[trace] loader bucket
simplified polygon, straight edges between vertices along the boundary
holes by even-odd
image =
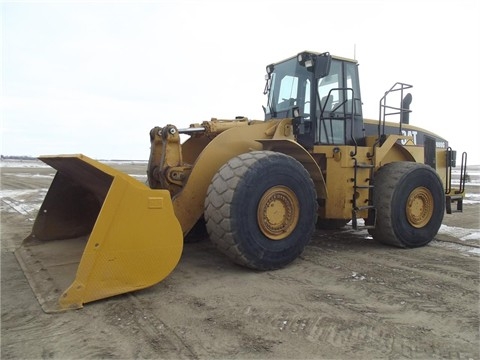
[[[39,211],[31,233],[14,252],[44,312],[53,312],[81,308],[84,303],[148,287],[164,279],[176,266],[182,253],[183,237],[180,225],[175,215],[169,192],[165,190],[154,190],[131,177],[106,165],[82,155],[41,156],[40,159],[56,169],[57,173]]]

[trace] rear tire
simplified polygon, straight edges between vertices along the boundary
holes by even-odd
[[[442,182],[435,170],[423,164],[408,162],[388,163],[381,168],[375,176],[375,190],[374,203],[377,209],[376,228],[369,231],[375,240],[387,244],[405,248],[413,248],[423,246],[429,243],[437,233],[441,225],[445,209],[445,200]]]
[[[309,174],[301,164],[290,156],[270,151],[252,151],[238,156],[228,161],[215,175],[208,189],[204,213],[207,230],[211,240],[217,248],[235,262],[254,269],[269,270],[280,268],[291,262],[300,255],[310,240],[314,231],[317,214],[317,204],[315,188]]]

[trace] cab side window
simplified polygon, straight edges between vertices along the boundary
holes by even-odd
[[[320,109],[317,109],[317,116],[321,119],[318,127],[317,142],[324,144],[345,144],[345,122],[343,117],[345,105],[344,99],[345,93],[343,84],[344,82],[343,75],[342,62],[338,60],[332,59],[329,75],[319,80],[318,85],[318,94],[320,102]]]
[[[320,79],[318,83],[318,92],[320,101],[321,109],[325,112],[339,111],[338,105],[343,102],[343,93],[338,89],[342,87],[342,65],[340,61],[336,60],[332,60],[330,71],[329,75],[325,77]]]

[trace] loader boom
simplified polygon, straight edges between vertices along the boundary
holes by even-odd
[[[293,134],[290,121],[249,121],[245,118],[227,121],[214,119],[203,123],[203,132],[207,131],[209,135],[197,136],[192,136],[187,142],[180,146],[175,139],[179,131],[174,125],[168,125],[163,128],[154,128],[151,132],[151,155],[149,163],[150,185],[166,188],[171,190],[175,214],[182,227],[184,235],[188,233],[198,220],[202,217],[207,189],[214,175],[222,165],[235,156],[253,150],[260,150],[265,146],[281,152],[286,151],[293,154],[297,151],[296,157],[307,166],[311,164],[311,173],[317,175],[318,182],[323,183],[323,178],[317,165],[308,153],[294,141]],[[184,153],[193,148],[201,149],[193,166],[185,162],[177,161],[182,157],[178,155]],[[181,175],[172,176],[173,171],[181,169]],[[208,144],[204,143],[204,138],[210,138]],[[183,132],[188,132],[199,127],[193,127]],[[291,141],[289,145],[285,145],[287,140]],[[324,186],[319,185],[319,189],[323,190]]]

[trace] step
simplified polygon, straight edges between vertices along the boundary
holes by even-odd
[[[373,229],[375,228],[376,220],[376,209],[374,205],[367,205],[365,206],[356,207],[356,208],[352,210],[352,225],[353,229],[357,230],[360,229]],[[357,218],[356,213],[363,210],[369,210],[369,216],[373,217],[373,225],[369,224],[366,224],[362,226],[358,226],[357,223]]]
[[[356,163],[358,164],[354,165],[354,167],[361,168],[369,169],[374,168],[374,165],[372,164],[360,164]]]
[[[373,205],[367,205],[363,206],[358,206],[354,209],[352,210],[356,212],[365,210],[374,209],[375,209],[375,206]]]
[[[375,187],[374,185],[356,185],[358,186],[354,186],[354,188],[359,189],[371,189]]]
[[[461,195],[446,195],[446,212],[447,214],[451,214],[457,212],[463,212],[463,196]],[[456,202],[456,209],[452,209],[452,203],[453,203]]]

